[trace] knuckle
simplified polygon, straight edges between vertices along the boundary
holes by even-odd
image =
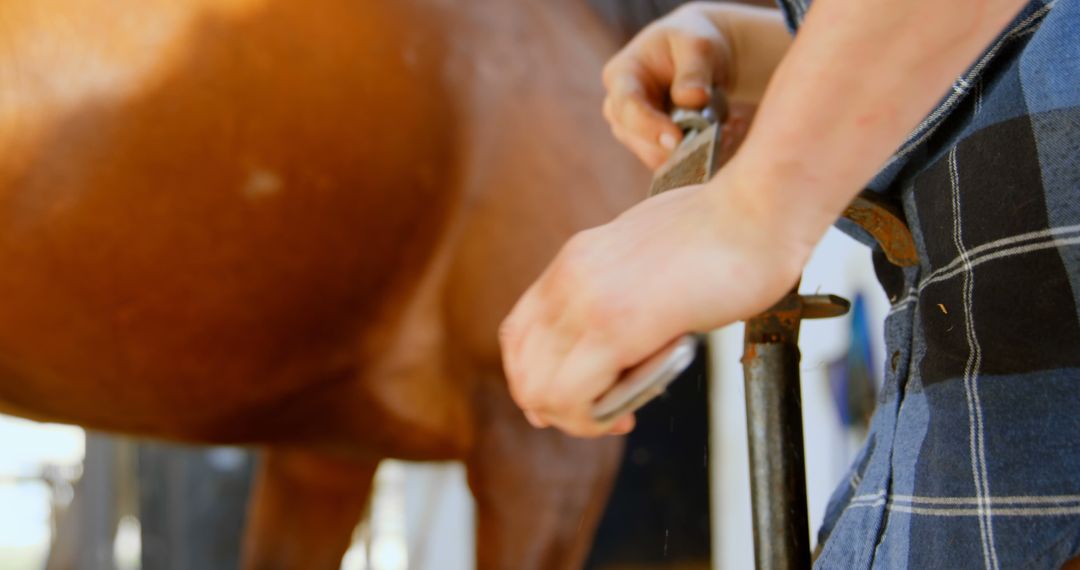
[[[573,312],[579,327],[599,339],[605,339],[615,336],[620,321],[627,313],[621,291],[598,281],[584,280],[578,283],[573,306],[568,308]]]
[[[497,331],[497,339],[501,351],[508,365],[516,365],[520,355],[520,351],[527,329],[525,325],[525,320],[519,311],[515,311],[499,324]]]
[[[593,278],[593,272],[589,270],[594,266],[597,256],[596,248],[594,244],[595,229],[588,229],[574,235],[565,245],[560,255],[560,262],[561,278],[567,286],[575,287],[577,293],[583,289],[587,293]]]
[[[504,319],[498,328],[498,338],[502,347],[506,348],[514,346],[521,333],[521,328],[516,319],[511,316]]]
[[[536,284],[537,295],[540,300],[536,311],[536,320],[542,324],[550,326],[559,321],[566,305],[577,295],[577,291],[581,284],[588,279],[588,268],[583,262],[584,255],[582,246],[572,245],[569,241],[563,247]]]
[[[602,109],[605,119],[610,123],[614,124],[620,122],[622,105],[626,96],[613,92],[609,92],[605,98]]]
[[[634,63],[638,58],[636,49],[631,44],[621,50],[613,56],[606,62],[601,71],[601,82],[608,91],[614,91],[618,88],[620,79],[625,76],[632,73],[632,71],[635,67]]]
[[[671,22],[674,20],[678,10],[674,10],[668,15],[652,21],[642,28],[635,38],[631,41],[631,45],[638,43],[646,43],[662,39],[665,35],[669,33],[672,26]]]
[[[608,95],[604,100],[602,106],[602,115],[608,123],[614,126],[616,122],[614,114],[612,109],[613,105],[613,99],[611,95]]]
[[[712,54],[713,45],[710,39],[697,35],[686,34],[678,37],[678,41],[680,42],[683,49],[692,54],[704,58]]]
[[[615,328],[624,315],[625,311],[615,295],[594,294],[583,310],[583,318],[589,330],[601,335]]]

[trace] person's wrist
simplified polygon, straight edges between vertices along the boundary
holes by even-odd
[[[757,233],[776,247],[781,248],[791,264],[800,270],[825,232],[835,221],[838,214],[832,213],[814,200],[813,186],[821,182],[801,164],[783,164],[759,160],[740,150],[709,184],[709,191],[715,195],[718,207],[733,209],[741,220],[753,225]]]

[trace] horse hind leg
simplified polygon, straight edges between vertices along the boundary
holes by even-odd
[[[503,387],[486,402],[485,416],[474,451],[467,461],[469,483],[477,503],[477,570],[569,570],[582,567],[609,495],[621,458],[624,439],[612,437],[589,440],[573,438],[551,429],[537,430],[527,424]]]
[[[249,510],[244,544],[243,567],[247,570],[305,569],[320,570],[337,570],[368,501],[378,460],[362,461],[340,458],[312,451],[282,447],[269,447],[264,450],[257,473]]]

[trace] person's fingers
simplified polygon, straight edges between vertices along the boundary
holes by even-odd
[[[526,419],[536,427],[556,426],[570,433],[586,436],[597,436],[608,432],[611,426],[598,424],[591,418],[591,403],[614,381],[618,368],[611,345],[601,341],[611,335],[612,311],[606,302],[609,292],[586,277],[594,263],[594,234],[583,232],[568,241],[554,261],[514,307],[500,329],[500,337],[511,396],[525,414]],[[570,292],[580,297],[579,302],[569,303],[565,297]]]
[[[536,398],[537,383],[542,381],[537,378],[546,373],[529,360],[531,355],[527,348],[530,344],[535,344],[538,338],[544,336],[544,329],[551,325],[550,311],[544,310],[538,281],[525,292],[499,327],[498,336],[507,383],[512,399],[522,408],[529,423],[538,428],[548,427],[548,423],[539,415],[530,411],[529,407]]]
[[[628,414],[621,417],[614,422],[608,432],[608,435],[624,435],[630,433],[634,428],[636,424],[636,419],[634,414]]]
[[[614,349],[606,343],[598,341],[596,335],[586,334],[564,357],[544,392],[543,404],[531,409],[543,420],[568,433],[582,437],[595,437],[609,433],[613,426],[597,422],[592,416],[592,406],[596,399],[613,384],[619,371],[618,360]]]
[[[516,403],[524,410],[533,413],[529,423],[545,428],[545,412],[553,409],[557,409],[571,399],[565,387],[552,383],[557,371],[575,344],[577,339],[573,330],[562,320],[537,323],[530,327],[529,333],[520,346],[516,366],[517,377],[510,384],[511,394]]]
[[[661,108],[662,102],[650,97],[638,77],[628,74],[615,78],[611,81],[604,111],[605,116],[613,127],[617,127],[637,138],[642,139],[658,149],[670,152],[681,141],[682,134],[680,130],[671,120],[667,113]]]
[[[612,130],[614,137],[625,146],[644,164],[651,170],[655,170],[666,161],[670,154],[666,149],[660,148],[651,142],[631,134],[620,127],[613,127]]]
[[[688,35],[673,35],[669,39],[672,59],[675,73],[670,92],[672,101],[677,106],[697,109],[705,106],[710,102],[714,81],[715,57],[715,47],[707,38]]]
[[[498,340],[502,357],[504,371],[512,392],[523,376],[523,369],[521,363],[521,349],[529,333],[531,325],[535,323],[539,302],[536,283],[525,292],[499,326],[498,333]]]
[[[581,327],[576,325],[577,316],[574,311],[567,310],[564,298],[567,291],[577,288],[572,284],[579,278],[579,264],[567,260],[569,243],[556,259],[529,289],[508,316],[500,332],[505,364],[511,396],[526,414],[528,421],[536,427],[544,427],[548,425],[544,412],[566,397],[565,392],[551,394],[552,381],[563,362],[582,334]]]
[[[533,427],[538,428],[544,428],[549,426],[548,422],[547,422],[538,414],[532,411],[528,410],[524,410],[524,415],[526,419]]]
[[[531,424],[534,420],[541,425],[534,424],[535,427],[547,427],[552,426],[571,435],[579,437],[621,436],[632,432],[636,425],[636,417],[632,413],[611,422],[601,424],[588,421],[581,421],[572,414],[552,415],[542,417],[528,411],[527,416]]]

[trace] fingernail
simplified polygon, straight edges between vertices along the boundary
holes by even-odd
[[[548,426],[544,421],[540,419],[538,415],[530,411],[525,411],[524,413],[525,417],[530,424],[535,428],[543,428]]]
[[[616,420],[608,434],[618,436],[625,435],[634,429],[634,418],[632,415],[628,415]]]
[[[668,150],[674,150],[676,146],[677,142],[677,138],[673,134],[665,132],[659,136],[659,144],[664,148]]]

